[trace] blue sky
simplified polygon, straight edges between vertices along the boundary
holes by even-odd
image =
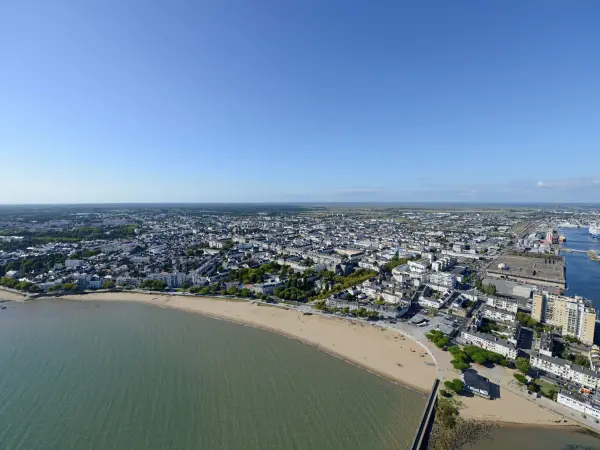
[[[412,2],[353,2],[333,0],[272,1],[8,0],[0,13],[0,203],[73,202],[251,202],[358,201],[600,201],[600,1]]]

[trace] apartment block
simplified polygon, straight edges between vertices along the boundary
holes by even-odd
[[[575,365],[571,362],[557,357],[553,357],[538,353],[531,355],[530,362],[531,366],[538,369],[561,378],[561,379],[575,382],[584,387],[596,389],[600,387],[600,372]]]
[[[596,419],[600,419],[600,404],[594,401],[594,399],[590,398],[570,392],[562,391],[557,395],[557,403],[561,404],[575,410],[592,417]]]
[[[518,353],[517,349],[513,343],[489,334],[465,330],[460,333],[460,342],[467,345],[475,345],[496,353],[498,353],[510,359],[516,359]]]
[[[580,297],[568,297],[551,294],[544,292],[542,293],[534,293],[532,304],[532,317],[539,322],[550,324],[561,328],[562,335],[567,336],[576,337],[586,344],[592,345],[594,340],[595,322],[595,311],[590,302]]]

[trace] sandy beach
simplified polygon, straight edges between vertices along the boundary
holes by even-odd
[[[576,423],[570,419],[565,423],[562,416],[541,407],[537,404],[515,393],[502,388],[500,399],[489,400],[479,397],[462,398],[460,399],[464,406],[461,410],[460,413],[463,418],[494,422],[499,422],[510,424],[545,426],[572,426]]]
[[[21,301],[25,301],[28,297],[22,294],[16,293],[1,286],[0,287],[0,300]]]
[[[391,380],[424,393],[429,393],[436,375],[436,368],[433,359],[418,343],[397,333],[366,323],[358,323],[334,317],[324,317],[316,315],[305,315],[295,310],[256,304],[246,301],[229,301],[225,299],[215,298],[133,293],[93,293],[82,295],[63,296],[62,299],[86,301],[122,301],[135,302],[188,311],[229,320],[279,333],[302,341]]]

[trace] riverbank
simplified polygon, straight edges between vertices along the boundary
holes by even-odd
[[[82,301],[122,301],[140,303],[198,313],[215,318],[223,319],[281,334],[301,341],[383,377],[423,393],[428,393],[436,376],[436,366],[430,355],[416,342],[400,334],[371,324],[346,320],[335,317],[325,317],[318,315],[305,315],[296,310],[273,307],[247,301],[230,301],[226,299],[218,298],[118,292],[62,296],[62,299]]]

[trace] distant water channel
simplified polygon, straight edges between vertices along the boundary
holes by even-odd
[[[591,261],[586,253],[574,253],[562,252],[561,255],[565,256],[567,267],[566,271],[567,295],[571,296],[580,295],[593,301],[595,308],[600,309],[600,262]],[[582,250],[600,250],[600,239],[594,239],[590,237],[587,228],[564,228],[560,230],[560,234],[565,236],[568,240],[560,247]]]
[[[9,308],[0,311],[0,448],[4,450],[135,449],[243,449],[247,450],[288,449],[404,449],[409,447],[425,403],[424,397],[293,340],[263,331],[183,312],[138,304],[78,302],[43,300],[23,304],[5,303]]]

